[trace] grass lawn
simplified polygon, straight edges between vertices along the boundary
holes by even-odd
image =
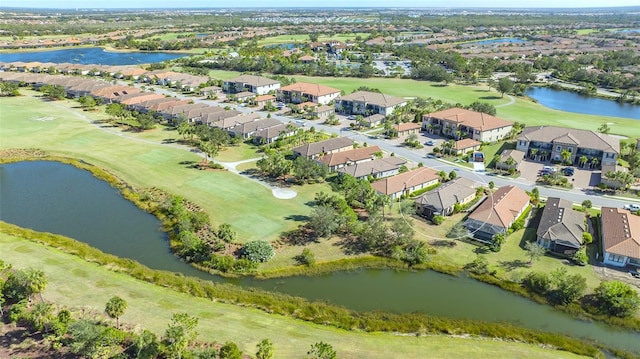
[[[290,35],[282,35],[270,37],[265,38],[258,41],[258,45],[262,46],[278,44],[299,43],[306,43],[310,42],[308,34],[292,34]],[[319,34],[318,38],[318,42],[325,42],[331,40],[337,40],[343,42],[349,40],[354,40],[358,36],[365,38],[370,34],[362,33],[346,33],[344,34],[337,34],[331,37],[325,34]]]
[[[578,266],[572,264],[567,260],[547,255],[541,258],[529,266],[529,258],[524,247],[524,236],[528,239],[535,238],[535,228],[527,228],[511,234],[503,245],[500,252],[484,251],[480,242],[469,242],[458,240],[455,247],[443,246],[436,246],[438,253],[431,258],[435,263],[452,264],[460,267],[474,260],[478,252],[483,254],[487,259],[491,268],[496,270],[499,277],[515,281],[521,279],[531,271],[542,271],[548,273],[559,267],[566,268],[569,274],[579,274],[587,278],[588,289],[593,290],[602,282],[590,266]],[[446,218],[442,224],[437,226],[424,219],[414,219],[414,226],[416,237],[432,243],[443,240],[449,240],[446,235],[456,223],[464,220],[466,214],[456,214]]]
[[[276,358],[302,358],[313,343],[320,341],[332,344],[340,358],[389,358],[393,357],[410,358],[449,358],[453,357],[466,358],[506,357],[515,358],[579,358],[577,355],[515,342],[440,336],[408,336],[385,333],[368,333],[347,331],[300,321],[292,318],[268,314],[259,310],[197,298],[139,281],[123,274],[112,272],[93,263],[88,263],[77,257],[18,238],[0,233],[0,252],[6,263],[18,268],[38,268],[44,272],[48,280],[47,288],[43,294],[45,300],[71,308],[78,314],[81,308],[82,312],[103,313],[105,302],[115,294],[127,301],[128,307],[120,322],[133,327],[139,326],[150,330],[162,336],[173,313],[186,312],[199,318],[198,332],[200,340],[222,342],[235,341],[246,354],[253,354],[257,343],[266,337],[274,343]]]
[[[489,91],[487,85],[470,85],[466,86],[453,84],[445,86],[431,82],[394,78],[370,78],[364,79],[356,78],[316,77],[296,75],[292,77],[299,82],[305,82],[316,83],[342,90],[347,94],[352,92],[360,86],[365,86],[380,89],[386,94],[404,98],[423,97],[429,97],[452,103],[459,103],[466,105],[479,101],[491,104],[495,106],[509,104],[508,97],[501,98],[500,94],[493,90]],[[497,116],[508,120],[522,122],[529,126],[552,125],[565,127],[595,130],[603,123],[608,123],[612,133],[634,138],[640,137],[640,128],[636,120],[605,116],[599,116],[566,112],[550,109],[534,102],[523,98],[515,98],[514,104],[497,108]],[[210,71],[210,76],[222,79],[228,79],[239,75],[239,73],[219,70]]]
[[[216,161],[229,162],[234,162],[251,159],[257,158],[261,158],[264,154],[260,151],[259,147],[251,144],[241,143],[241,144],[224,149],[219,152],[215,159]]]
[[[0,124],[0,148],[38,148],[59,155],[78,158],[109,170],[134,186],[143,187],[157,187],[195,202],[206,210],[214,224],[230,223],[237,232],[240,241],[259,239],[271,240],[278,237],[281,232],[297,226],[296,216],[308,214],[311,209],[307,204],[319,189],[327,189],[326,185],[295,186],[298,193],[296,198],[289,200],[276,199],[268,188],[237,175],[224,171],[199,171],[188,167],[191,163],[200,161],[201,157],[184,149],[154,142],[167,136],[174,136],[176,132],[159,129],[154,132],[140,134],[121,131],[117,128],[105,128],[91,122],[95,119],[100,119],[102,115],[71,108],[78,105],[70,101],[47,102],[28,96],[15,98],[0,98],[2,117]],[[244,149],[235,158],[243,158],[250,155],[250,149]],[[223,154],[221,158],[234,158],[231,154]]]

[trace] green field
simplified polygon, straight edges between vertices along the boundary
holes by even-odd
[[[294,43],[306,43],[310,42],[308,34],[291,34],[289,35],[282,35],[270,37],[265,38],[258,41],[258,45],[262,46],[279,44]],[[319,34],[318,38],[318,42],[325,42],[331,40],[335,40],[344,42],[350,40],[355,40],[359,36],[364,39],[368,37],[369,34],[365,33],[346,33],[344,34],[336,34],[333,36],[329,36],[326,34]]]
[[[124,274],[112,272],[95,264],[86,262],[77,257],[18,238],[0,232],[0,258],[16,268],[37,268],[45,272],[49,282],[43,296],[45,300],[86,312],[101,314],[107,300],[115,294],[127,301],[128,307],[120,322],[137,328],[144,327],[162,336],[173,313],[186,312],[199,318],[199,340],[223,342],[234,340],[245,353],[254,355],[257,342],[268,337],[274,344],[277,358],[303,358],[312,343],[323,341],[331,344],[337,351],[340,358],[486,358],[490,357],[527,358],[578,358],[579,356],[564,352],[545,349],[537,346],[507,341],[440,336],[395,335],[388,333],[368,333],[347,331],[325,326],[317,325],[277,315],[271,315],[255,309],[209,301],[184,294],[136,280]]]
[[[190,164],[202,160],[199,156],[183,148],[176,148],[174,144],[159,144],[164,139],[172,140],[177,137],[176,132],[162,129],[141,133],[123,132],[119,129],[91,123],[105,115],[86,112],[73,108],[77,103],[70,101],[46,102],[29,95],[16,98],[0,98],[2,113],[0,124],[0,149],[17,148],[39,148],[62,156],[75,157],[109,170],[132,185],[140,187],[157,187],[195,202],[206,210],[214,224],[230,223],[237,232],[240,241],[260,239],[273,240],[282,232],[298,226],[295,215],[306,215],[311,209],[307,203],[312,200],[317,191],[328,189],[327,185],[293,186],[298,193],[296,198],[289,200],[276,200],[269,189],[260,184],[226,171],[201,171],[191,168]],[[232,160],[256,157],[254,150],[247,146],[234,154],[223,151],[220,158]]]

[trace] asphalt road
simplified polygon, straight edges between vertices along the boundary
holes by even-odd
[[[448,173],[453,170],[457,172],[459,177],[465,177],[477,182],[486,184],[492,180],[497,187],[509,185],[515,185],[526,191],[530,191],[536,186],[532,183],[521,179],[513,179],[496,176],[488,172],[476,172],[466,167],[459,166],[437,159],[427,158],[404,146],[400,146],[385,139],[371,137],[365,134],[334,126],[327,126],[315,121],[304,121],[307,126],[313,126],[319,131],[350,138],[361,143],[365,142],[369,145],[378,145],[384,152],[392,153],[415,163],[423,162],[424,166],[433,168],[439,171],[443,170]],[[591,200],[594,207],[620,207],[632,201],[628,199],[621,199],[600,194],[588,189],[578,189],[566,190],[537,186],[541,197],[558,197],[566,199],[578,204],[587,199]],[[246,107],[228,103],[179,94],[165,88],[154,86],[155,92],[172,96],[191,99],[196,103],[204,103],[214,106],[228,106],[244,113],[258,112],[266,114],[265,112]],[[272,117],[286,123],[296,121],[292,118],[272,113]],[[139,87],[146,84],[137,84],[134,86]]]

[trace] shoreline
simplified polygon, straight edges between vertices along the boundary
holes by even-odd
[[[463,268],[457,266],[438,264],[431,262],[409,268],[400,262],[387,258],[371,256],[358,258],[344,258],[329,262],[318,263],[313,267],[302,266],[284,267],[268,271],[257,271],[249,273],[227,273],[211,270],[206,270],[191,263],[187,263],[200,271],[225,278],[252,278],[258,280],[299,276],[313,277],[343,271],[373,269],[408,271],[425,270],[430,270],[449,275],[456,276],[465,272]],[[155,216],[161,223],[164,229],[169,223],[156,212],[150,209],[148,204],[144,206],[139,199],[140,191],[105,169],[79,159],[54,155],[35,149],[13,149],[18,155],[9,154],[0,159],[0,164],[12,163],[26,161],[53,161],[68,164],[80,169],[89,171],[94,177],[107,182],[111,186],[119,191],[123,198],[131,202],[140,209]],[[489,275],[477,275],[469,274],[473,279],[489,285],[496,286],[503,290],[544,305],[550,306],[579,320],[592,320],[604,323],[620,329],[628,329],[639,331],[638,321],[636,317],[632,317],[627,321],[622,322],[613,318],[589,313],[578,304],[574,303],[567,306],[552,306],[547,299],[529,291],[517,283]],[[173,255],[177,256],[171,243],[173,239],[169,235],[169,248]],[[94,248],[74,239],[69,240],[81,243],[103,254],[99,249]],[[6,223],[11,226],[20,227]]]

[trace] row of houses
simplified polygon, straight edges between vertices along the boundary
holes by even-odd
[[[258,143],[271,143],[280,138],[293,135],[299,126],[294,123],[285,124],[275,119],[263,118],[258,114],[254,113],[246,114],[236,110],[226,109],[219,106],[210,106],[204,103],[195,103],[189,99],[179,99],[151,92],[147,92],[135,87],[115,84],[97,79],[44,74],[40,73],[0,72],[0,80],[30,85],[36,88],[46,85],[56,85],[65,88],[68,97],[77,98],[90,95],[102,103],[119,103],[126,106],[129,110],[145,113],[153,113],[169,121],[176,120],[205,124],[209,126],[223,129],[244,140],[252,139]]]

